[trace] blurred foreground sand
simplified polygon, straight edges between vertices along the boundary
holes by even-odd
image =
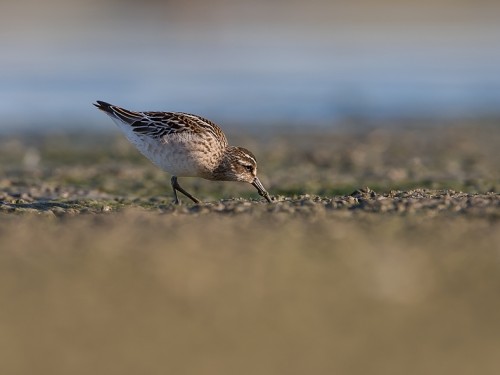
[[[201,374],[331,374],[438,373],[442,374],[499,373],[500,323],[498,318],[500,281],[500,226],[497,221],[463,217],[367,216],[360,218],[333,216],[319,220],[278,216],[255,220],[250,216],[174,216],[134,210],[115,214],[48,219],[30,215],[4,217],[0,231],[0,372],[7,374]]]

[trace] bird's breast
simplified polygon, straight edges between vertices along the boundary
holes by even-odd
[[[197,177],[210,178],[211,172],[216,168],[223,153],[223,149],[217,141],[213,139],[179,134],[167,135],[161,138],[153,138],[146,136],[134,134],[134,139],[130,141],[136,146],[139,151],[158,167],[173,175],[180,177]]]

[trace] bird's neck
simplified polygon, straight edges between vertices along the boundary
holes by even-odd
[[[232,166],[234,158],[233,159],[232,153],[235,147],[231,146],[227,146],[222,154],[218,163],[212,173],[215,180],[226,180],[227,178],[228,172],[232,170]]]

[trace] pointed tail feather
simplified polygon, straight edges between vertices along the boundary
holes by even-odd
[[[103,101],[97,100],[96,103],[94,103],[92,104],[102,111],[107,112],[113,114],[114,112],[112,108],[112,105],[108,103]]]
[[[131,124],[145,117],[143,113],[131,111],[125,109],[108,103],[103,101],[97,100],[93,105],[104,112],[105,112],[109,115],[114,118],[120,119],[122,121],[126,123]]]

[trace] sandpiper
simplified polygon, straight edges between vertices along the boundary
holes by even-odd
[[[181,187],[178,182],[178,177],[199,177],[210,180],[219,181],[238,181],[250,183],[257,189],[258,193],[268,201],[272,202],[271,197],[257,177],[257,164],[255,156],[248,150],[242,147],[229,146],[225,134],[215,123],[196,115],[180,112],[135,112],[98,100],[94,105],[111,117],[132,144],[155,165],[171,174],[171,185],[173,189],[175,203],[180,204],[177,194],[178,190],[197,204],[201,201]]]

